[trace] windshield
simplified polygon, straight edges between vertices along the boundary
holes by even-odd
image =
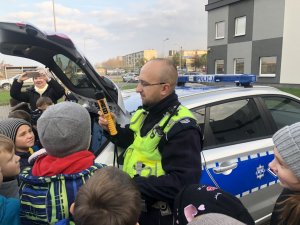
[[[93,87],[93,86],[87,77],[87,76],[83,70],[73,61],[67,57],[61,54],[57,54],[59,55],[55,55],[53,58],[55,62],[58,66],[65,74],[74,86],[81,88],[86,88]]]

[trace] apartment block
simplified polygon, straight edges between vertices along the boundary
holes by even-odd
[[[242,74],[247,73],[256,74],[258,82],[262,83],[277,84],[300,84],[300,75],[298,72],[298,58],[300,46],[300,42],[299,38],[300,32],[298,28],[300,19],[300,1],[290,0],[208,0],[208,4],[204,7],[208,13],[208,30],[207,34],[208,44],[208,74]]]
[[[129,68],[133,70],[134,70],[140,67],[142,63],[140,62],[143,60],[148,61],[152,59],[157,58],[157,51],[155,50],[144,50],[142,51],[141,51],[133,53],[123,56],[123,60],[124,66],[125,68]]]

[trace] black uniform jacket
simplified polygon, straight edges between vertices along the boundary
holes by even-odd
[[[191,121],[190,124],[178,123],[172,127],[169,133],[174,133],[168,137],[168,140],[162,140],[158,146],[160,152],[162,157],[162,166],[166,174],[159,177],[151,176],[147,177],[135,176],[134,179],[140,190],[143,198],[148,206],[157,201],[162,201],[167,202],[172,205],[176,194],[187,184],[199,183],[201,172],[201,159],[200,152],[202,148],[202,137],[200,129],[196,124],[196,121]],[[144,107],[149,113],[143,124],[140,135],[145,136],[152,127],[161,120],[166,112],[178,104],[178,96],[174,93],[167,97],[157,104],[148,108]],[[133,132],[129,129],[129,125],[126,125],[124,129],[117,125],[118,134],[111,140],[114,141],[120,146],[126,149],[129,145],[133,143],[134,137]]]
[[[35,91],[33,86],[29,88],[24,92],[20,91],[24,83],[20,83],[16,80],[15,79],[11,87],[10,92],[11,97],[17,100],[22,102],[26,102],[30,104],[31,110],[35,111],[36,107],[36,103],[39,97],[41,97],[40,94]],[[48,83],[48,87],[42,95],[51,98],[54,104],[58,102],[56,101],[61,98],[64,94],[64,89],[58,82],[53,79],[51,79]]]

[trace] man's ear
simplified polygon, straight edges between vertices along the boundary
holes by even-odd
[[[70,212],[73,216],[74,215],[75,205],[75,203],[73,202],[70,207]]]
[[[170,94],[170,87],[171,89],[170,84],[166,83],[167,84],[162,84],[164,85],[162,91],[162,95],[165,96]]]

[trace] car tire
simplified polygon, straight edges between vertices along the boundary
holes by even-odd
[[[10,90],[11,86],[11,84],[7,83],[8,84],[3,84],[2,87],[4,90]]]

